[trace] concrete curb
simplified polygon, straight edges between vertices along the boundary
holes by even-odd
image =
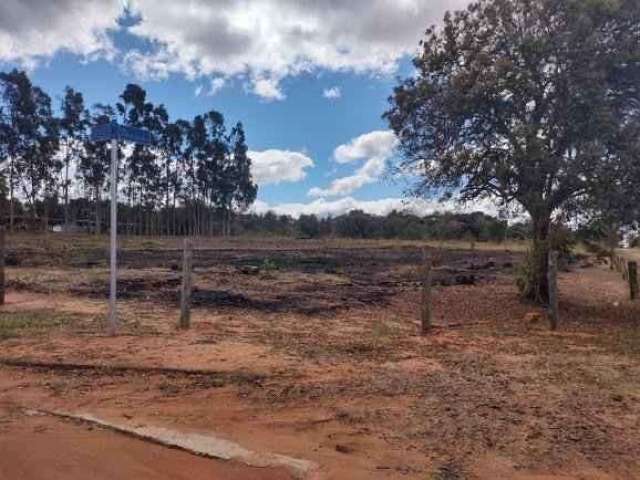
[[[149,426],[136,426],[125,423],[119,423],[103,419],[91,414],[41,410],[24,410],[27,415],[48,415],[70,420],[79,421],[168,447],[181,449],[193,454],[210,458],[229,461],[236,461],[248,466],[257,468],[280,467],[287,469],[297,480],[319,480],[319,467],[316,463],[283,455],[270,453],[262,453],[249,450],[234,442],[217,437],[212,434],[191,433],[159,427]]]

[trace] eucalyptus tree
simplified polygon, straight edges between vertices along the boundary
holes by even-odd
[[[59,121],[61,146],[62,147],[63,177],[61,182],[64,204],[64,217],[65,225],[69,226],[69,192],[72,182],[71,174],[74,166],[77,164],[85,144],[84,140],[87,134],[87,129],[89,122],[89,114],[85,108],[83,94],[67,86],[66,88],[61,107],[62,115]]]
[[[6,118],[3,137],[6,143],[4,148],[8,157],[8,170],[10,198],[10,228],[13,229],[14,219],[14,199],[17,186],[29,204],[33,220],[37,217],[37,201],[43,195],[44,215],[45,220],[47,216],[48,199],[55,193],[56,173],[60,167],[60,163],[56,158],[59,141],[57,123],[53,116],[50,97],[41,89],[33,85],[25,72],[14,70],[8,73],[0,73],[0,85],[2,101],[2,109]]]
[[[213,233],[213,217],[214,209],[221,212],[222,235],[226,234],[226,225],[228,217],[228,205],[230,201],[232,190],[229,184],[231,171],[229,155],[229,147],[223,115],[216,111],[210,111],[205,116],[205,123],[207,130],[206,150],[207,154],[199,169],[199,176],[202,180],[201,188],[203,199],[207,208],[206,228],[209,233]]]
[[[416,75],[395,88],[386,117],[400,141],[400,168],[420,173],[412,193],[419,196],[440,193],[467,201],[490,196],[506,204],[517,203],[530,215],[533,225],[532,275],[525,296],[543,302],[548,299],[547,256],[552,218],[575,200],[593,198],[602,193],[601,178],[613,175],[618,177],[607,184],[614,185],[628,177],[626,173],[639,159],[623,153],[637,139],[640,105],[640,3],[635,0],[481,0],[473,3],[466,10],[446,14],[442,28],[427,28],[421,54],[415,59]]]
[[[111,153],[110,144],[96,143],[89,140],[85,137],[83,140],[83,147],[80,152],[80,156],[76,175],[82,184],[90,199],[93,195],[94,213],[94,234],[100,234],[102,225],[101,214],[102,194],[105,189],[107,182],[110,164]],[[90,124],[97,125],[111,123],[115,117],[116,111],[112,106],[103,104],[97,104],[93,108],[90,118]]]
[[[232,130],[229,141],[232,154],[228,167],[228,171],[225,175],[227,179],[226,184],[230,194],[225,195],[225,235],[231,235],[229,215],[233,213],[234,207],[241,211],[245,211],[256,199],[258,190],[258,186],[253,182],[251,171],[251,160],[248,155],[248,147],[246,143],[246,137],[242,123],[238,122]]]
[[[16,169],[16,159],[23,155],[28,147],[32,123],[28,118],[33,117],[35,110],[31,97],[32,85],[26,73],[14,69],[10,72],[0,72],[0,89],[2,104],[1,108],[3,113],[2,136],[4,154],[3,163],[3,172],[7,181],[9,193],[9,218],[10,230],[14,229],[15,203],[15,191],[18,179]]]
[[[175,204],[178,175],[177,164],[182,151],[184,143],[183,132],[177,123],[169,122],[167,116],[167,121],[164,125],[158,137],[158,147],[161,152],[162,160],[162,177],[160,181],[161,191],[164,198],[164,202],[163,206],[164,210],[164,232],[168,234],[175,231]]]
[[[118,147],[118,156],[126,158],[117,171],[128,203],[123,220],[138,233],[178,233],[177,210],[182,206],[181,233],[213,233],[217,213],[221,216],[223,233],[229,233],[231,213],[235,210],[242,210],[255,200],[257,187],[252,183],[245,134],[240,123],[228,133],[223,115],[214,110],[195,117],[191,122],[183,120],[172,121],[166,107],[148,102],[146,91],[138,85],[128,84],[115,105],[95,105],[90,112],[85,108],[83,94],[67,86],[60,105],[60,118],[54,118],[49,95],[31,83],[25,72],[15,71],[0,74],[0,155],[11,202],[10,222],[13,226],[14,205],[29,204],[33,219],[37,216],[40,205],[44,205],[43,218],[47,218],[51,201],[63,196],[65,224],[70,222],[70,204],[79,205],[84,210],[95,206],[95,232],[100,233],[102,197],[108,183],[109,145],[89,141],[88,131],[91,126],[117,121],[127,126],[143,128],[152,132],[157,141],[151,146]],[[71,198],[76,191],[86,198],[80,199]],[[71,189],[75,181],[82,189]],[[26,202],[14,202],[15,195]]]
[[[155,151],[149,146],[136,144],[127,158],[125,166],[126,172],[127,192],[131,207],[138,211],[134,222],[137,226],[137,233],[149,233],[149,211],[154,204],[154,195],[157,185],[156,181],[158,174]],[[120,97],[121,101],[116,104],[116,109],[124,125],[139,128],[149,128],[153,121],[154,105],[146,100],[146,91],[138,85],[128,83]]]

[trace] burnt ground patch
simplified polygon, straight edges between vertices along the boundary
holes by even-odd
[[[194,285],[192,301],[193,306],[222,309],[243,309],[277,313],[290,312],[311,315],[333,314],[341,310],[388,305],[394,296],[406,290],[414,290],[420,287],[418,268],[422,260],[422,252],[416,248],[401,247],[391,248],[367,248],[263,249],[242,248],[230,249],[199,249],[194,252]],[[147,300],[169,305],[178,305],[180,295],[182,251],[177,249],[125,250],[119,253],[119,266],[123,270],[118,282],[118,298]],[[442,286],[479,284],[493,281],[497,275],[510,272],[519,256],[510,252],[462,251],[431,249],[430,253],[434,264],[432,284]],[[67,291],[75,295],[102,298],[108,297],[108,280],[105,274],[104,250],[87,249],[66,260],[67,268],[81,272],[96,272],[93,266],[100,265],[102,273],[82,276],[66,275],[58,286],[49,281],[44,286],[35,278],[13,281],[12,287],[35,291]],[[38,263],[38,255],[31,255],[30,262]]]

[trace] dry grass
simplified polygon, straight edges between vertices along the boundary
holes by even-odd
[[[50,333],[72,325],[76,323],[80,320],[80,316],[66,313],[37,310],[29,311],[0,312],[0,340],[4,340],[19,337],[31,337]]]
[[[225,238],[221,237],[197,237],[194,241],[196,248],[219,249],[241,249],[246,248],[277,249],[343,249],[354,248],[358,249],[379,248],[416,248],[427,247],[459,250],[498,251],[524,252],[529,247],[529,241],[509,241],[501,243],[491,242],[474,242],[466,240],[427,241],[388,239],[357,239],[329,238],[304,240],[287,237],[242,236]],[[107,249],[109,245],[109,237],[105,235],[75,234],[61,233],[37,234],[17,232],[8,236],[7,243],[9,249],[31,249],[59,254],[68,251],[78,251],[98,249]],[[183,245],[183,237],[152,237],[119,235],[119,247],[126,250],[148,250],[181,249]]]

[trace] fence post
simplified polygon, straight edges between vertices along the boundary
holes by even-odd
[[[556,330],[559,322],[558,305],[557,275],[558,271],[558,251],[550,251],[548,259],[548,276],[549,298],[549,308],[550,326],[551,330]]]
[[[630,288],[630,296],[631,300],[636,300],[638,297],[639,288],[638,281],[638,267],[636,261],[628,261],[628,277]]]
[[[422,264],[421,273],[422,287],[421,310],[421,333],[425,334],[429,332],[431,328],[431,295],[432,273],[432,258],[426,253],[426,249],[422,249]]]
[[[4,305],[5,301],[5,284],[6,280],[5,275],[5,259],[6,237],[5,226],[0,226],[0,305]]]
[[[180,318],[179,327],[182,329],[188,329],[190,326],[190,310],[191,302],[192,280],[192,265],[193,253],[191,241],[185,238],[184,240],[183,263],[183,271],[181,295],[180,310]]]

